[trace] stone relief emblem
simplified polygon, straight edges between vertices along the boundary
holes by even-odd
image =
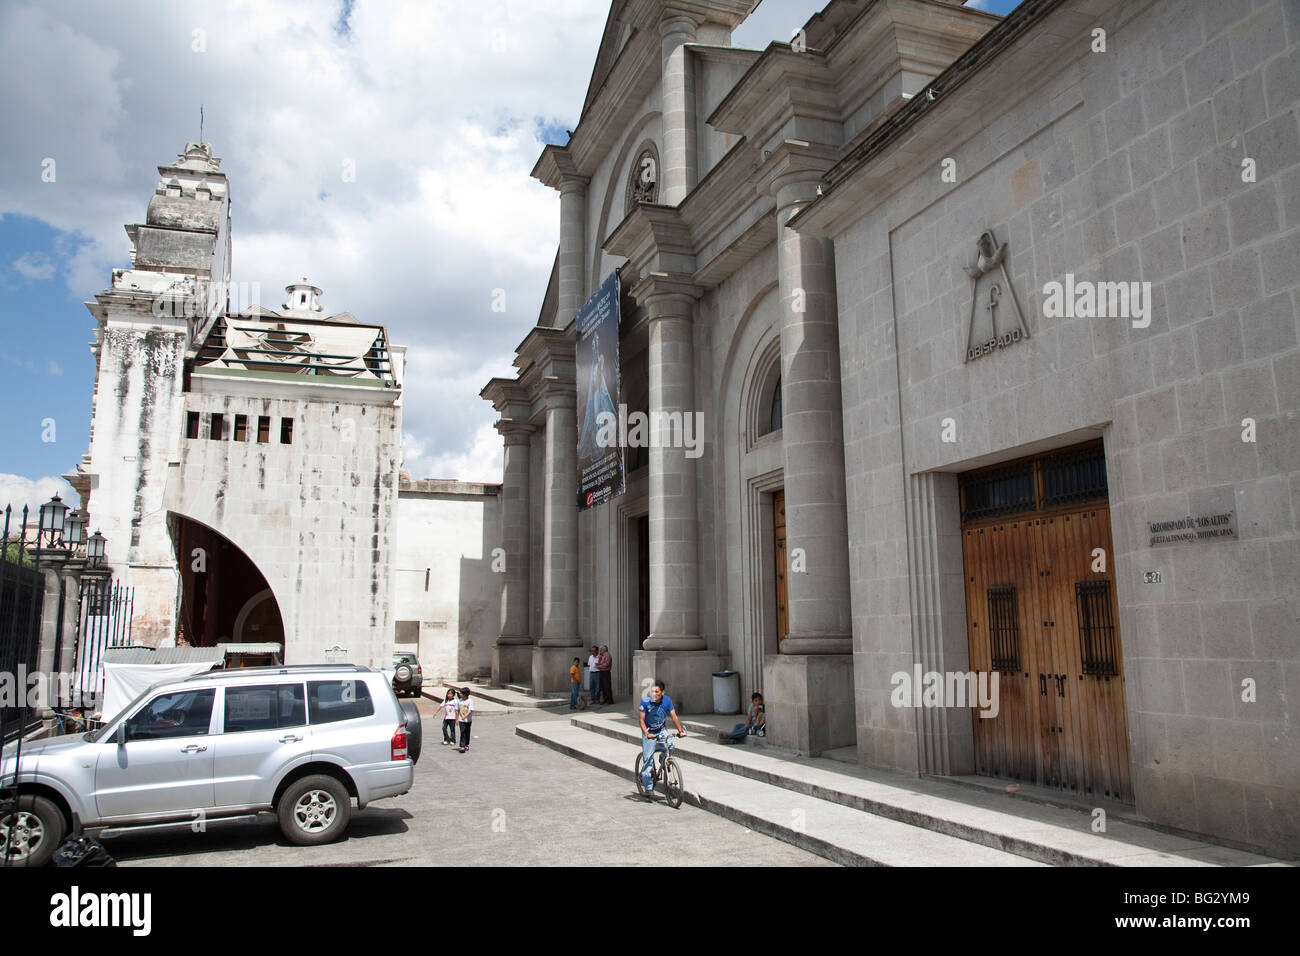
[[[985,230],[976,242],[977,249],[974,264],[962,268],[971,280],[971,305],[969,314],[967,344],[964,363],[983,356],[1029,337],[1029,332],[1006,269],[1005,260],[1008,245],[1004,242],[999,247],[991,230]],[[988,337],[976,338],[976,322],[977,310],[989,313],[988,322],[980,322],[981,336],[984,328],[988,329]],[[995,273],[993,282],[980,285],[983,278]],[[1010,310],[1014,312],[1014,326],[1005,317]]]
[[[628,186],[627,205],[629,211],[636,203],[656,203],[658,194],[658,169],[659,161],[657,153],[653,146],[647,146],[640,151],[631,170]]]

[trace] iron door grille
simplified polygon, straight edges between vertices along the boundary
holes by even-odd
[[[1018,607],[1015,586],[988,588],[989,625],[991,658],[992,671],[1010,672],[1019,670]]]
[[[1048,509],[1104,498],[1109,493],[1103,447],[1092,446],[1079,451],[1045,458],[1041,461],[1042,487],[1041,508]]]
[[[1034,509],[1035,500],[1034,472],[1032,463],[1025,463],[1011,467],[998,469],[964,479],[961,486],[963,503],[962,523]]]
[[[1076,597],[1079,619],[1082,666],[1084,675],[1104,677],[1118,676],[1115,636],[1109,580],[1076,582]]]

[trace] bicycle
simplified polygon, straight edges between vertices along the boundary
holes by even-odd
[[[683,797],[683,779],[680,762],[672,757],[672,735],[662,732],[655,737],[657,742],[652,757],[651,780],[653,786],[663,780],[666,800],[674,808],[679,808]],[[644,753],[638,753],[634,767],[635,779],[639,795],[647,795],[642,776]],[[662,755],[660,760],[654,762],[653,755]]]

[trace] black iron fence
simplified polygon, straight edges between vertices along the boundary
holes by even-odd
[[[0,537],[0,744],[27,732],[40,722],[30,694],[31,680],[39,671],[40,634],[44,593],[44,576],[37,567],[38,552],[32,545],[36,534],[35,523],[29,523],[28,509],[24,506],[20,516],[14,514],[11,507],[6,507]]]
[[[133,589],[106,579],[83,579],[81,586],[74,674],[68,706],[80,709],[95,709],[102,698],[104,686],[103,661],[107,648],[131,646],[133,607]]]
[[[40,723],[43,707],[52,707],[62,723],[62,711],[94,711],[103,696],[103,659],[108,649],[132,644],[133,589],[112,581],[109,572],[63,535],[40,530],[36,513],[5,507],[0,532],[0,739],[8,741],[33,729]],[[42,671],[41,642],[42,620],[57,622],[52,629],[53,647]],[[46,589],[49,576],[57,577],[57,588]]]

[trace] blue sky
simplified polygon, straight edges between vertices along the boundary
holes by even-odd
[[[0,419],[0,471],[16,472],[30,478],[60,474],[73,466],[87,447],[94,361],[88,346],[93,320],[82,303],[63,280],[69,263],[88,239],[75,233],[57,230],[31,216],[10,215],[0,218],[0,388],[0,405],[8,411]],[[52,437],[45,420],[54,420]]]
[[[559,236],[558,195],[527,176],[546,143],[563,144],[577,119],[608,9],[608,0],[425,2],[356,3],[352,0],[234,0],[198,6],[125,0],[109,5],[93,0],[9,0],[0,6],[0,87],[23,92],[0,100],[0,355],[0,505],[46,500],[87,450],[94,363],[88,348],[94,322],[82,303],[106,287],[111,268],[129,266],[129,243],[122,226],[142,219],[158,173],[198,133],[199,105],[206,109],[206,133],[232,182],[234,283],[258,284],[264,305],[278,306],[284,285],[305,275],[325,290],[324,307],[388,325],[391,340],[408,346],[408,367],[420,370],[407,381],[403,442],[405,463],[415,476],[500,481],[501,442],[490,426],[496,415],[477,393],[490,376],[512,374],[513,349],[535,322]],[[765,0],[733,36],[735,45],[760,49],[789,37],[825,4],[820,0]],[[497,288],[508,294],[505,314],[491,309]],[[340,181],[340,162],[353,162],[356,181]],[[1005,14],[1016,0],[989,0],[988,9]],[[55,160],[54,182],[46,182],[47,159]]]

